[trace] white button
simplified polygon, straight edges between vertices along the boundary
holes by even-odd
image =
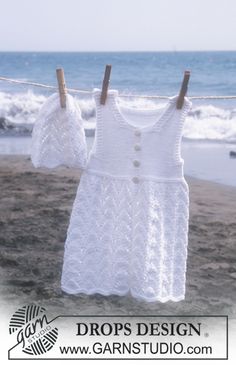
[[[139,167],[140,165],[140,161],[136,160],[135,161],[134,159],[133,164],[135,167]]]
[[[137,151],[140,151],[141,150],[141,146],[139,144],[135,144],[137,145],[134,145],[134,149]]]
[[[137,177],[133,177],[132,179],[133,183],[137,184],[138,182],[139,184],[139,178]]]
[[[135,130],[134,134],[137,136],[141,136],[141,131],[137,129],[138,130]]]

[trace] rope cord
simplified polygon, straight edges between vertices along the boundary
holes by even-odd
[[[12,83],[20,84],[25,85],[29,85],[48,89],[57,90],[58,90],[58,86],[53,86],[40,83],[24,81],[9,78],[3,77],[0,76],[0,80]],[[144,98],[153,99],[166,99],[170,98],[168,96],[152,95],[146,95],[126,94],[119,94],[119,96],[124,97]],[[229,96],[188,96],[189,99],[197,99],[201,100],[208,99],[236,99],[236,95],[233,95]],[[78,89],[70,88],[66,88],[67,91],[73,93],[91,94],[92,92],[93,91],[87,90]]]

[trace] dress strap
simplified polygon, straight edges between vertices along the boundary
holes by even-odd
[[[114,89],[109,89],[107,95],[107,99],[105,105],[102,105],[100,102],[101,94],[102,90],[98,88],[93,88],[92,93],[93,96],[97,106],[99,105],[104,108],[109,102],[112,98],[110,97],[118,95],[118,90]]]

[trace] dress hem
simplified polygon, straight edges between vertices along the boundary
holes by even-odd
[[[156,297],[150,298],[137,295],[133,293],[132,289],[124,292],[115,291],[107,292],[100,289],[91,290],[83,289],[82,288],[78,290],[71,290],[65,287],[61,286],[62,291],[66,292],[68,294],[75,294],[73,295],[80,294],[91,295],[98,294],[106,296],[114,295],[123,296],[130,294],[133,298],[143,300],[147,302],[154,302],[156,301],[164,303],[168,301],[178,302],[185,299],[185,295],[184,295],[177,297],[170,296],[164,297]]]

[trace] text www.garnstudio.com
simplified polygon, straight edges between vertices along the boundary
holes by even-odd
[[[139,354],[150,355],[158,354],[163,355],[181,355],[186,354],[193,355],[208,355],[212,354],[212,346],[185,346],[180,342],[169,343],[163,342],[149,343],[151,342],[131,342],[129,343],[115,342],[107,343],[96,342],[91,346],[60,346],[60,350],[61,354],[74,355],[86,355],[90,354],[99,355],[103,354],[106,355],[121,355],[131,354],[135,355]]]

